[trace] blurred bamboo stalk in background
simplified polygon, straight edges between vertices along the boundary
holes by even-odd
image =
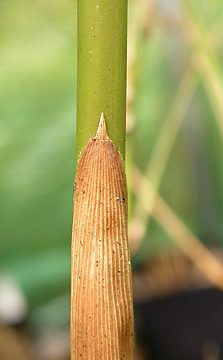
[[[134,181],[132,184],[132,189],[136,195],[138,191],[138,184],[142,183],[149,197],[154,198],[154,206],[152,214],[154,218],[186,256],[190,259],[212,284],[221,290],[223,290],[223,265],[211,252],[206,246],[202,244],[196,236],[192,232],[174,212],[169,206],[153,188],[149,180],[135,167],[134,170]],[[150,210],[150,206],[143,202],[142,209],[146,215]]]
[[[178,90],[175,98],[164,121],[150,159],[145,172],[145,177],[149,179],[152,184],[154,191],[153,193],[148,194],[147,190],[147,186],[144,182],[138,186],[137,201],[132,222],[130,224],[130,245],[132,250],[136,251],[140,243],[144,236],[149,223],[150,216],[152,215],[155,198],[155,194],[159,189],[163,174],[165,169],[181,125],[190,103],[194,95],[197,84],[197,79],[191,70],[189,70],[184,76]],[[143,209],[146,205],[147,210],[146,214]]]
[[[178,24],[184,32],[186,37],[192,45],[192,52],[189,67],[187,72],[184,76],[178,89],[175,98],[163,123],[153,150],[144,176],[149,179],[154,191],[150,195],[146,194],[146,188],[138,185],[137,200],[132,221],[130,224],[130,244],[132,251],[137,251],[145,234],[148,229],[150,218],[153,213],[153,208],[157,193],[173,147],[181,126],[183,120],[199,83],[199,75],[203,82],[214,112],[221,135],[223,136],[223,92],[222,71],[213,47],[210,46],[208,36],[212,30],[205,32],[200,23],[196,17],[194,7],[191,1],[183,1],[184,6],[183,10],[186,17],[186,23],[182,22]],[[147,207],[147,214],[142,210],[144,202]],[[148,23],[151,21],[146,19]]]
[[[223,75],[222,70],[213,46],[211,46],[208,36],[209,33],[205,30],[198,17],[194,8],[194,4],[189,0],[184,0],[183,5],[185,17],[185,26],[184,28],[185,36],[189,41],[192,46],[193,53],[192,54],[193,65],[195,69],[200,76],[211,104],[216,117],[217,124],[221,133],[222,138],[223,136]]]

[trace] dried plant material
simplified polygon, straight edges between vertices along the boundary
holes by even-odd
[[[71,306],[71,360],[79,359],[96,360],[102,359],[113,360],[125,359],[129,360],[133,359],[133,315],[131,270],[127,236],[127,198],[125,174],[120,156],[115,146],[109,138],[107,134],[104,118],[102,113],[97,133],[95,138],[91,139],[81,154],[77,168],[74,201],[74,215],[72,241]]]
[[[223,265],[219,259],[198,239],[177,215],[172,210],[160,196],[156,193],[151,185],[149,180],[142,175],[136,167],[134,168],[135,178],[135,184],[132,188],[135,193],[137,192],[139,182],[146,189],[148,194],[156,200],[154,205],[153,216],[157,222],[177,245],[181,250],[196,266],[206,277],[212,284],[221,290],[223,290]],[[144,205],[144,212],[149,209]]]

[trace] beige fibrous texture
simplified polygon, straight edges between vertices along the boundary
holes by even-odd
[[[71,299],[71,359],[97,360],[101,359],[108,360],[133,359],[133,314],[131,269],[127,235],[127,197],[125,173],[120,156],[115,146],[108,136],[106,130],[104,118],[102,113],[96,137],[91,139],[82,152],[77,167],[74,198],[74,214],[72,240]]]

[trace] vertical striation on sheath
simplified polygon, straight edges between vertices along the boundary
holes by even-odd
[[[127,199],[126,180],[122,161],[116,147],[108,137],[104,118],[102,114],[99,122],[99,126],[95,137],[90,140],[82,152],[78,163],[76,176],[74,198],[74,214],[72,236],[71,265],[71,359],[99,360],[103,359],[110,360],[133,360],[133,315],[131,270],[127,234]]]

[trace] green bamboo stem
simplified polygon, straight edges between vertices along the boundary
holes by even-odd
[[[126,77],[127,27],[127,0],[78,0],[78,17],[77,90],[77,151],[80,155],[76,173],[74,199],[74,211],[72,237],[71,262],[71,359],[97,360],[106,358],[110,360],[133,359],[133,311],[131,269],[127,233],[127,191],[124,170],[120,155],[125,159]]]
[[[89,139],[95,135],[97,128],[100,115],[103,111],[105,117],[109,136],[120,151],[123,158],[125,158],[125,128],[126,106],[126,64],[127,42],[127,0],[78,0],[77,5],[77,109],[77,154],[79,154]]]

